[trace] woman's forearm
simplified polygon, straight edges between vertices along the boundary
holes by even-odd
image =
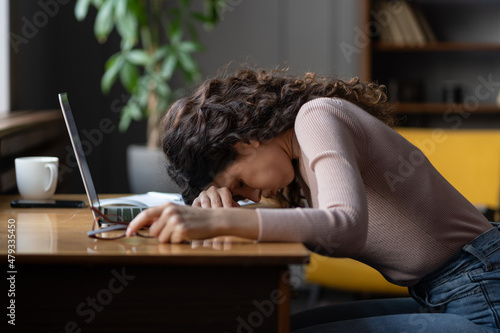
[[[259,224],[257,212],[253,209],[229,208],[224,208],[220,209],[214,209],[215,217],[217,220],[216,224],[220,225],[220,231],[224,234],[257,240],[259,236]]]

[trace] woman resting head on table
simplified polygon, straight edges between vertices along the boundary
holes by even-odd
[[[292,328],[301,332],[401,332],[425,328],[425,332],[500,332],[500,231],[442,177],[419,150],[391,128],[394,118],[382,86],[353,79],[348,81],[317,77],[309,73],[302,77],[294,77],[279,71],[270,72],[242,69],[234,75],[205,81],[191,96],[180,99],[167,111],[162,124],[163,149],[169,160],[169,173],[183,189],[183,198],[191,207],[168,204],[144,211],[129,226],[126,234],[131,235],[142,226],[150,225],[150,232],[161,242],[177,242],[226,235],[240,236],[261,241],[303,242],[312,251],[328,256],[353,258],[374,267],[393,283],[409,287],[412,298],[370,301],[309,310],[292,317]],[[259,202],[261,197],[281,197],[291,208],[273,209],[236,209],[239,197]],[[303,193],[308,208],[298,208]]]

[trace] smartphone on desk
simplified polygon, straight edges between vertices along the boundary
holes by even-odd
[[[11,207],[16,208],[82,208],[86,206],[83,200],[33,200],[20,199],[11,201]]]

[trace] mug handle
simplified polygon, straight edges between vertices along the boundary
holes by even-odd
[[[45,192],[49,191],[53,184],[56,180],[57,168],[54,164],[48,164],[44,166],[46,167],[44,168],[48,168],[50,172],[50,177],[49,181],[47,185],[44,189]]]

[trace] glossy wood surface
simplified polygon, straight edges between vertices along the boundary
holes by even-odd
[[[56,120],[62,119],[62,114],[60,110],[49,110],[45,111],[16,111],[1,117],[0,118],[0,137],[3,137],[20,130],[36,126],[42,126],[47,123]]]
[[[308,252],[301,243],[260,243],[249,240],[231,237],[220,237],[216,239],[180,244],[161,244],[155,239],[147,239],[139,237],[132,237],[115,240],[98,240],[87,237],[87,233],[92,227],[93,218],[89,208],[70,209],[66,208],[10,208],[10,201],[18,197],[12,196],[2,196],[0,204],[0,244],[7,244],[8,230],[8,221],[15,221],[16,239],[16,258],[19,263],[59,263],[148,264],[211,265],[215,264],[230,265],[238,264],[273,265],[279,264],[306,263],[309,257]],[[56,197],[62,199],[85,199],[84,195],[65,195]],[[0,253],[6,254],[7,246],[2,246]]]

